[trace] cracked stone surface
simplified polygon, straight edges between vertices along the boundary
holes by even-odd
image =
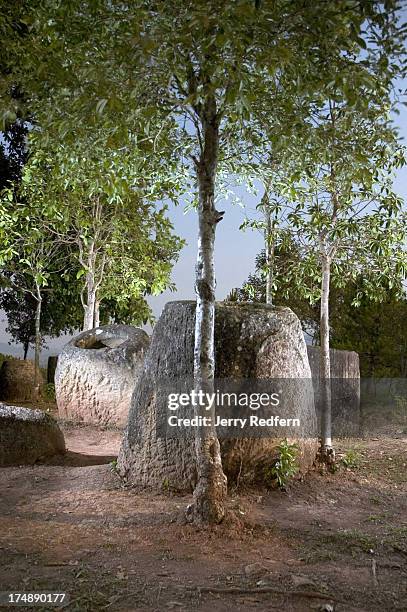
[[[83,332],[69,342],[64,348],[59,356],[55,376],[55,390],[59,416],[72,421],[90,423],[104,426],[111,425],[122,427],[126,426],[131,397],[142,369],[146,352],[149,346],[149,337],[143,330],[127,325],[108,325]]]

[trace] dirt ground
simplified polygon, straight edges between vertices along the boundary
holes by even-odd
[[[71,611],[107,610],[112,612],[147,610],[207,611],[254,610],[350,612],[407,610],[407,432],[366,440],[342,440],[340,454],[351,448],[357,466],[350,468],[342,465],[335,474],[311,473],[284,492],[278,490],[230,491],[230,508],[241,521],[230,519],[216,528],[199,528],[183,522],[183,510],[191,500],[188,496],[177,496],[164,491],[151,494],[124,487],[115,473],[114,462],[120,443],[121,432],[64,424],[68,453],[64,458],[39,465],[1,469],[0,591],[65,591],[70,599],[63,609]],[[52,607],[20,608],[49,611]]]

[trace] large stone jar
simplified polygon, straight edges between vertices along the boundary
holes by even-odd
[[[131,483],[152,488],[169,487],[186,492],[194,487],[196,480],[193,431],[178,438],[166,434],[159,428],[165,420],[168,407],[162,396],[185,380],[193,380],[195,302],[168,302],[154,330],[150,347],[139,382],[132,399],[128,422],[118,460],[118,472]],[[300,322],[289,308],[274,308],[267,305],[225,302],[216,304],[215,329],[216,380],[255,381],[262,379],[287,379],[295,382],[290,387],[291,399],[301,423],[294,440],[299,445],[299,468],[305,472],[313,463],[317,449],[317,427],[308,357]],[[249,482],[263,480],[270,473],[267,469],[277,458],[277,447],[285,436],[281,430],[270,427],[265,437],[230,437],[218,432],[221,444],[223,468],[230,482],[237,479]]]
[[[360,409],[361,391],[359,361],[359,356],[357,352],[335,349],[330,349],[331,373],[331,394],[332,432],[334,438],[341,437],[357,437],[361,432],[361,418]],[[307,349],[313,383],[317,417],[320,418],[323,409],[320,374],[320,360],[321,348],[314,346],[308,346]]]
[[[107,325],[81,333],[66,345],[59,356],[55,376],[55,392],[60,417],[77,422],[91,423],[104,426],[111,425],[122,427],[126,425],[131,397],[138,380],[149,344],[149,336],[142,330],[128,325]]]
[[[57,454],[65,453],[65,444],[63,434],[55,420],[49,415],[41,411],[20,407],[0,404],[0,466],[6,466],[31,464]]]
[[[38,400],[38,396],[34,388],[35,370],[34,362],[30,360],[9,359],[3,362],[0,371],[0,400],[11,402],[18,401],[20,402]],[[43,387],[44,381],[41,373],[39,373],[40,381],[40,388]]]

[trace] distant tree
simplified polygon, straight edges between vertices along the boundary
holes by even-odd
[[[45,336],[50,337],[57,337],[64,333],[73,333],[81,327],[82,309],[79,297],[79,289],[74,277],[68,280],[56,275],[52,279],[52,284],[44,294],[42,308],[40,328],[41,334],[41,345],[46,346]],[[18,290],[17,287],[27,286],[27,282],[17,278],[13,278],[13,286],[0,289],[0,307],[5,313],[7,317],[7,324],[6,331],[11,337],[11,342],[22,345],[25,360],[30,346],[35,346],[35,317],[37,302],[30,293]],[[7,272],[3,272],[3,278],[7,276]]]
[[[382,295],[382,301],[375,301],[366,296],[363,291],[364,279],[348,280],[345,286],[338,286],[334,277],[330,293],[330,343],[333,348],[355,351],[359,354],[361,377],[407,377],[407,301],[402,289],[398,291],[383,287],[377,291]],[[299,318],[303,329],[313,344],[319,344],[319,302],[310,302],[302,293],[297,284],[297,279],[287,272],[293,261],[302,255],[297,249],[295,257],[290,250],[284,254],[278,247],[275,253],[274,273],[275,291],[275,306],[289,306]],[[266,259],[264,251],[255,258],[255,271],[248,278],[241,288],[235,288],[227,298],[236,301],[266,302]],[[297,268],[301,270],[303,263],[297,261]]]
[[[342,290],[335,291],[331,318],[331,345],[336,348],[359,352],[361,377],[407,377],[407,299],[405,293],[401,295],[393,289],[388,290],[382,301],[378,302],[372,301],[365,296],[359,297],[359,306],[356,308],[351,305],[359,291],[357,284],[351,283]]]
[[[0,228],[0,281],[2,288],[8,288],[20,294],[30,295],[36,303],[34,322],[35,328],[35,367],[34,386],[36,393],[40,396],[40,356],[42,340],[41,327],[42,308],[44,299],[44,293],[48,292],[53,278],[57,275],[61,278],[67,278],[70,270],[67,266],[67,253],[62,244],[48,230],[41,207],[35,205],[36,203],[19,198],[19,184],[4,189],[0,201],[0,210],[2,221]]]
[[[173,228],[167,216],[167,206],[156,201],[171,195],[176,179],[164,181],[161,189],[140,178],[144,161],[135,149],[133,154],[126,151],[110,151],[108,155],[102,146],[93,146],[90,151],[82,144],[72,145],[69,156],[58,143],[49,143],[48,150],[42,150],[37,138],[31,138],[31,158],[24,168],[22,194],[27,200],[43,208],[43,226],[71,252],[81,286],[80,294],[84,312],[83,330],[99,326],[101,305],[107,300],[112,304],[116,301],[120,306],[114,310],[124,313],[126,304],[131,305],[131,318],[139,323],[144,320],[148,309],[145,296],[158,294],[168,288],[172,288],[171,271],[183,242],[173,232]],[[140,310],[140,316],[135,311],[136,305]]]
[[[292,273],[304,281],[301,291],[320,302],[321,385],[323,407],[321,456],[328,464],[335,460],[331,432],[330,340],[330,317],[329,308],[332,277],[336,276],[338,284],[345,284],[346,279],[364,278],[363,294],[377,301],[383,297],[377,285],[395,286],[406,273],[406,253],[403,247],[406,228],[402,208],[402,199],[392,191],[393,170],[404,163],[403,152],[397,142],[397,136],[387,121],[388,97],[374,97],[371,104],[357,106],[337,96],[316,111],[308,148],[304,155],[301,175],[287,205],[295,204],[288,216],[304,255],[307,279],[301,270],[292,268]],[[312,297],[312,286],[317,282],[321,285]]]
[[[255,260],[255,269],[241,288],[235,288],[228,299],[266,303],[270,303],[267,299],[267,289],[269,285],[270,298],[274,306],[288,306],[296,313],[300,320],[303,329],[314,343],[318,340],[319,320],[317,305],[312,303],[298,288],[292,277],[291,270],[295,263],[303,265],[300,261],[301,251],[294,241],[290,240],[288,234],[283,238],[280,231],[279,237],[273,241],[273,280],[272,289],[268,283],[270,262],[264,250],[259,253]]]
[[[22,345],[23,349],[23,359],[26,360],[30,344],[35,343],[35,328],[34,324],[35,318],[36,302],[32,296],[24,293],[20,294],[14,289],[7,289],[0,292],[0,306],[7,316],[7,326],[5,332],[11,335],[11,342]]]

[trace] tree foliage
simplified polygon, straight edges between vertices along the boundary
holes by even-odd
[[[357,351],[360,358],[360,371],[362,377],[407,377],[407,300],[405,294],[401,295],[393,289],[387,290],[382,302],[375,302],[362,296],[357,309],[351,305],[358,292],[357,285],[351,284],[338,292],[335,298],[332,319],[331,341],[334,348]]]
[[[94,317],[95,306],[100,307],[106,300],[112,305],[117,302],[116,313],[125,311],[126,304],[131,304],[132,321],[139,323],[152,317],[145,301],[145,295],[155,295],[172,286],[170,277],[172,266],[183,243],[172,233],[172,226],[167,216],[167,206],[158,202],[165,194],[155,185],[143,184],[144,178],[138,153],[116,152],[104,157],[104,152],[97,148],[89,152],[82,147],[67,151],[57,144],[51,154],[50,143],[47,152],[38,147],[39,141],[35,137],[31,139],[32,155],[24,170],[22,196],[42,207],[45,226],[70,249],[77,269],[77,277],[82,283],[82,299],[85,312],[85,328],[91,328],[99,324]],[[139,308],[139,314],[135,309],[137,304]]]
[[[57,276],[52,281],[52,290],[44,293],[41,321],[41,332],[42,346],[46,346],[45,337],[55,338],[65,333],[71,334],[81,327],[82,311],[79,296],[79,291],[72,277],[68,283]],[[23,291],[19,291],[14,287],[27,286],[27,281],[20,280],[13,275],[13,287],[7,287],[7,279],[0,291],[0,307],[5,313],[7,317],[7,326],[5,331],[11,336],[11,342],[22,345],[24,358],[26,358],[29,348],[35,345],[35,323],[36,301],[31,294]],[[7,272],[3,272],[3,276],[7,277]]]
[[[355,351],[359,354],[361,377],[407,377],[407,302],[402,287],[397,290],[386,287],[377,288],[382,296],[381,301],[374,301],[363,293],[364,279],[360,278],[347,282],[345,286],[337,286],[334,280],[330,293],[330,341],[332,348]],[[289,306],[299,318],[309,341],[315,345],[319,345],[319,302],[311,303],[300,291],[295,278],[287,273],[287,266],[300,257],[299,251],[285,253],[278,247],[275,252],[274,269],[274,281],[276,285],[276,306]],[[241,287],[233,290],[227,299],[242,301],[266,302],[266,283],[265,254],[263,250],[256,258],[255,270]]]

